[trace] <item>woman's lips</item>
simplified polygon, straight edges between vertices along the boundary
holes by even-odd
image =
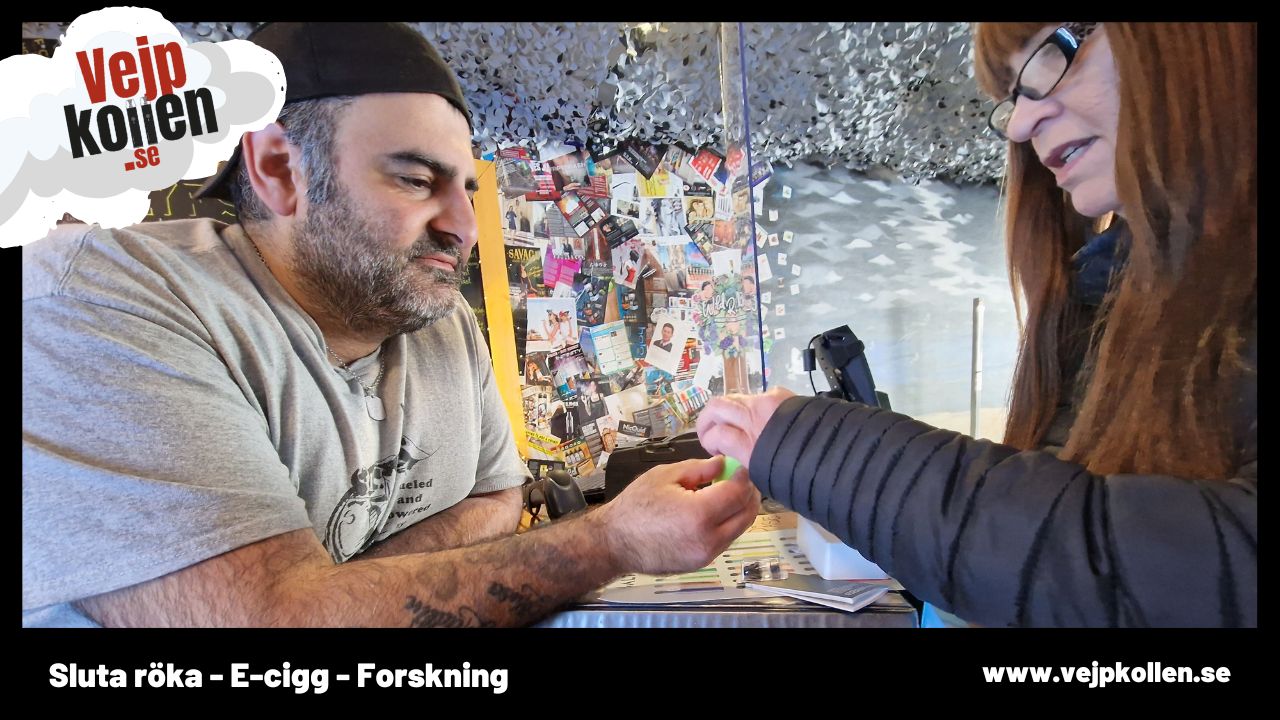
[[[1045,159],[1046,166],[1050,168],[1060,186],[1078,164],[1082,157],[1088,153],[1098,138],[1094,137],[1084,141],[1076,141],[1059,146],[1054,153]]]
[[[1043,164],[1051,168],[1056,168],[1061,167],[1066,164],[1065,155],[1072,150],[1076,148],[1082,148],[1092,144],[1097,137],[1079,139],[1064,143],[1056,147],[1047,155],[1041,158]]]

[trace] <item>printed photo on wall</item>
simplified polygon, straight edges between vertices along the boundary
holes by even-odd
[[[679,320],[687,321],[695,324],[698,320],[697,305],[697,301],[690,292],[689,296],[673,296],[668,299],[668,311],[669,316]]]
[[[614,248],[612,252],[615,283],[628,288],[634,289],[639,278],[643,256],[643,247],[633,240]]]
[[[551,371],[554,385],[560,396],[565,397],[577,392],[578,378],[585,375],[589,374],[589,367],[582,350],[578,344],[573,344],[547,355],[547,365]]]
[[[687,224],[685,229],[686,233],[694,244],[705,254],[715,251],[714,236],[713,234],[714,226],[712,222],[699,222]]]
[[[641,220],[641,205],[639,201],[616,199],[611,200],[612,210],[612,215],[620,217],[626,217],[638,222]]]
[[[686,271],[689,290],[696,292],[696,297],[700,297],[704,301],[710,297],[710,289],[713,285],[712,269],[708,266],[701,266],[689,265]]]
[[[575,190],[590,186],[592,173],[595,169],[594,163],[585,149],[573,152],[550,159],[548,163],[552,170],[561,178],[563,190]]]
[[[527,305],[527,317],[526,352],[548,352],[560,349],[576,341],[578,336],[576,312],[573,298],[529,298]]]
[[[686,265],[710,268],[710,261],[704,249],[699,246],[692,241],[687,241],[685,247]]]
[[[756,227],[761,237],[765,237],[764,233],[760,233],[760,226],[753,226],[753,224],[748,222],[741,222],[736,224],[735,240],[733,247],[740,250],[749,250],[753,255],[755,251],[754,240],[754,234],[751,228]]]
[[[662,161],[669,170],[687,185],[705,183],[705,179],[692,167],[693,154],[675,145],[670,145]]]
[[[645,379],[646,391],[650,398],[659,398],[671,392],[672,375],[658,368],[646,364],[645,369]]]
[[[683,321],[671,319],[657,323],[652,341],[646,351],[645,362],[673,376],[678,372],[685,345],[694,335],[694,330],[691,324]]]
[[[692,197],[686,196],[683,201],[687,220],[690,225],[713,221],[714,217],[714,200],[710,197]]]
[[[534,161],[531,165],[536,188],[524,196],[528,201],[553,201],[559,199],[563,183],[551,170],[549,166],[545,163]]]
[[[504,232],[512,234],[522,233],[532,236],[532,229],[525,210],[527,202],[522,196],[504,202],[505,208],[504,217]],[[521,220],[523,214],[523,231]]]
[[[597,226],[598,230],[603,233],[610,248],[615,248],[640,234],[638,228],[631,219],[614,216],[610,216],[601,221]]]
[[[580,196],[575,192],[567,192],[555,203],[577,236],[582,236],[607,215],[594,198]]]
[[[749,266],[741,278],[742,300],[744,309],[749,313],[753,312],[757,305],[757,286],[756,277],[749,272]]]
[[[595,467],[594,459],[586,443],[581,438],[565,444],[562,450],[566,463],[568,472],[574,477],[581,477],[590,473]]]
[[[525,363],[524,384],[528,386],[547,385],[551,383],[551,376],[547,363],[547,352],[535,352],[526,354]]]
[[[553,289],[563,285],[572,287],[574,275],[579,272],[581,262],[572,258],[562,258],[554,255],[549,243],[543,261],[543,283],[546,288]]]
[[[709,200],[709,205],[714,206],[714,201],[715,191],[711,186],[704,183],[696,182],[694,183],[685,183],[683,190],[683,196],[687,198],[704,198]]]
[[[616,172],[610,176],[610,198],[614,201],[625,201],[638,204],[640,200],[638,184],[638,177],[636,173]],[[615,211],[613,214],[620,214]]]
[[[536,189],[536,183],[527,156],[527,152],[522,148],[517,149],[525,153],[526,157],[500,157],[496,159],[496,169],[499,185],[505,198],[516,198]]]
[[[509,284],[512,297],[536,296],[542,294],[543,287],[542,274],[542,253],[539,248],[507,245],[505,249]]]
[[[641,236],[651,237],[659,234],[658,218],[656,208],[652,203],[651,199],[645,199],[640,202],[640,209],[639,218],[634,222],[638,232]]]
[[[685,231],[686,217],[682,200],[678,198],[651,198],[641,203],[641,216],[638,225],[642,230],[642,234],[654,235],[664,237],[683,237],[687,235]]]
[[[548,235],[553,238],[574,237],[579,236],[565,217],[559,206],[553,202],[548,204],[548,210],[546,216],[546,227]]]
[[[544,432],[548,432],[553,403],[558,400],[551,385],[531,385],[525,387],[522,392],[522,397],[525,419],[528,427]]]
[[[587,327],[597,325],[603,322],[608,289],[609,279],[596,277],[580,273],[574,279],[575,303],[580,324]]]
[[[589,272],[586,268],[589,264],[597,267],[611,264],[611,249],[606,238],[597,226],[591,229],[582,239],[585,250],[585,259],[584,272]],[[608,218],[601,222],[608,222]],[[603,275],[612,273],[599,273]]]
[[[750,211],[749,207],[750,203],[750,191],[744,182],[740,188],[736,182],[732,195],[733,201],[733,210],[735,217],[742,218],[748,216]]]
[[[710,258],[712,263],[713,273],[716,277],[727,275],[735,275],[741,272],[742,266],[742,253],[738,250],[721,250],[711,254]]]
[[[641,199],[648,198],[678,198],[683,192],[684,183],[679,178],[674,176],[665,169],[659,169],[649,178],[639,180],[639,192]]]
[[[646,179],[652,177],[659,165],[660,160],[665,149],[636,138],[632,138],[624,145],[621,155],[626,160]]]
[[[704,147],[697,152],[691,160],[690,164],[694,171],[705,180],[710,182],[715,178],[716,174],[722,163],[722,158],[720,155],[709,148]]]
[[[553,237],[549,244],[555,257],[565,259],[584,259],[586,254],[586,239],[579,237]]]
[[[669,296],[662,282],[646,283],[646,307],[651,310],[651,318],[653,309],[658,308],[662,312],[666,312],[666,308]]]
[[[581,379],[578,391],[578,405],[577,410],[580,423],[584,426],[601,418],[609,412],[606,402],[606,396],[601,390],[601,378],[594,376],[586,376]]]
[[[663,400],[670,412],[683,423],[690,423],[694,421],[698,413],[705,405],[710,396],[706,391],[688,382],[680,384],[685,387],[673,387],[671,393],[664,396]]]
[[[598,173],[602,172],[606,174],[625,173],[635,174],[639,171],[625,158],[620,149],[627,143],[624,142],[619,144],[619,152],[603,159],[597,157],[595,160]]]
[[[668,295],[689,295],[687,276],[687,239],[684,245],[662,245],[657,248],[659,261],[662,268],[660,275],[661,282],[649,281],[646,286],[654,290],[659,290]],[[664,307],[667,303],[665,298],[659,303],[649,302],[650,307]]]
[[[696,371],[700,358],[700,344],[696,337],[690,337],[686,342],[684,349],[679,361],[675,375],[676,380],[693,378]]]
[[[725,248],[733,248],[736,244],[736,225],[733,221],[717,220],[714,223],[713,235],[714,245]]]
[[[591,327],[585,326],[580,323],[579,345],[589,366],[594,374],[599,374],[600,372],[596,355],[594,342],[591,337]]]
[[[700,355],[698,364],[692,380],[692,384],[705,390],[710,388],[714,380],[723,374],[723,359],[720,354],[712,352]]]
[[[727,151],[725,157],[725,167],[728,171],[729,175],[735,177],[735,185],[741,174],[742,166],[746,159],[745,151],[739,146],[735,144],[730,146]]]
[[[618,420],[606,414],[597,419],[594,424],[600,437],[603,455],[607,455],[611,453],[615,450],[616,446],[618,427]]]
[[[526,436],[528,444],[530,459],[563,460],[560,438],[548,433],[526,428]]]
[[[733,195],[725,189],[717,192],[715,198],[715,218],[717,221],[730,220],[734,217]]]
[[[645,385],[638,385],[614,394],[605,398],[608,414],[616,418],[620,422],[634,422],[635,413],[642,411],[650,404]]]
[[[551,206],[554,204],[547,202],[527,202],[534,239],[545,239],[550,237],[549,220],[551,215],[555,214],[556,210]]]
[[[610,394],[634,387],[643,383],[644,379],[643,374],[644,366],[638,363],[634,363],[617,372],[607,376],[611,381],[613,390]]]
[[[595,350],[597,366],[602,374],[610,374],[632,369],[634,365],[633,356],[630,350],[630,344],[625,323],[621,321],[615,321],[596,326],[590,329],[591,342]]]

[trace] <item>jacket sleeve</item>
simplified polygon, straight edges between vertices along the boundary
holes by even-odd
[[[971,622],[989,626],[1257,626],[1257,516],[1256,419],[1250,431],[1251,459],[1235,479],[1224,482],[1151,475],[1097,475],[1045,452],[1025,451],[939,429],[883,409],[821,397],[795,397],[784,402],[765,427],[752,454],[749,475],[762,492],[823,526],[878,565],[916,595]]]

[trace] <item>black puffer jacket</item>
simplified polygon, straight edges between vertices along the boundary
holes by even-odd
[[[1251,427],[1252,458],[1233,481],[1213,482],[1162,476],[1126,475],[1098,476],[1044,451],[1019,452],[1013,448],[935,428],[896,413],[831,399],[795,397],[785,401],[767,425],[752,454],[750,475],[762,492],[826,527],[925,600],[979,625],[1078,626],[1257,626],[1257,495],[1256,420]]]
[[[1244,447],[1238,477],[1226,483],[1153,475],[1098,476],[1047,451],[1025,451],[929,426],[894,412],[826,398],[795,397],[784,402],[768,423],[751,454],[750,476],[762,492],[826,527],[923,599],[966,620],[986,626],[1257,626],[1257,466],[1256,379],[1242,395]]]

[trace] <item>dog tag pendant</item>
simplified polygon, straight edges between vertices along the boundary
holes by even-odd
[[[369,415],[374,421],[383,421],[386,417],[385,407],[380,397],[370,394],[366,394],[365,399],[366,408]]]

